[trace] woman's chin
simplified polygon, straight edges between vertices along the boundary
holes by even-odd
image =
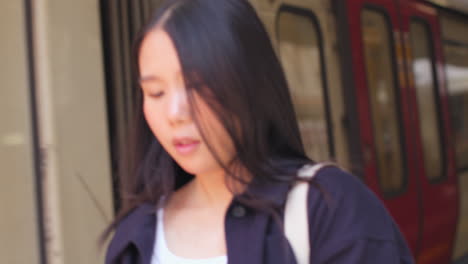
[[[222,169],[222,168],[218,166],[214,167],[207,167],[206,164],[198,164],[190,163],[184,162],[186,163],[178,163],[181,168],[186,172],[193,175],[197,176],[198,175],[207,175],[211,174],[218,173],[223,170]]]

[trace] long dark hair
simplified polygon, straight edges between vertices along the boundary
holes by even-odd
[[[311,163],[304,151],[291,98],[285,76],[267,33],[263,25],[252,6],[245,0],[168,0],[153,15],[136,40],[134,57],[136,67],[140,47],[145,35],[155,29],[163,29],[171,38],[179,56],[189,101],[194,119],[203,137],[207,128],[198,122],[196,105],[193,97],[196,93],[210,106],[232,139],[237,153],[234,161],[254,177],[247,183],[236,168],[220,163],[226,171],[226,182],[240,182],[246,184],[260,185],[276,181],[291,182],[296,179],[296,170],[305,163]],[[178,188],[193,177],[180,168],[165,150],[151,132],[144,118],[142,110],[142,91],[137,89],[137,113],[135,129],[133,137],[130,171],[135,172],[127,176],[121,191],[122,207],[111,228],[133,209],[143,203],[147,202],[157,206],[162,197],[168,197]],[[252,208],[272,212],[278,208],[271,208],[271,204],[252,194],[247,190],[237,200]],[[209,142],[204,138],[211,152],[220,161]],[[138,66],[135,73],[139,76]]]

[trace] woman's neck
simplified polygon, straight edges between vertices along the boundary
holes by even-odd
[[[180,189],[173,195],[171,203],[174,206],[181,208],[198,208],[220,210],[225,211],[231,202],[234,195],[233,193],[241,193],[245,188],[245,184],[238,183],[233,180],[229,186],[227,184],[224,170],[214,172],[196,175],[193,180],[188,183]],[[244,172],[243,175],[247,175]]]
[[[191,194],[192,198],[195,202],[208,207],[217,208],[227,208],[233,197],[232,193],[227,186],[225,182],[224,174],[213,174],[209,175],[196,175],[192,183]]]

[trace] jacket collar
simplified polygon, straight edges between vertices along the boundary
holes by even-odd
[[[288,192],[290,188],[290,184],[287,182],[281,182],[277,181],[265,182],[260,183],[260,182],[254,180],[247,188],[247,192],[240,195],[252,194],[254,196],[272,203],[276,207],[282,207],[286,200]]]
[[[141,263],[150,263],[153,250],[155,236],[156,218],[156,207],[148,203],[143,203],[131,212],[117,226],[114,237],[110,243],[106,259],[106,263],[114,263],[116,260],[126,248],[133,244],[141,255],[143,262]]]
[[[121,254],[126,248],[133,244],[141,255],[143,263],[150,263],[154,246],[156,222],[156,206],[149,203],[143,203],[131,212],[117,226],[114,237],[109,246],[108,253],[106,257],[106,263],[113,263]],[[279,182],[259,183],[254,181],[247,187],[247,192],[241,195],[248,193],[272,203],[272,205],[278,208],[284,205],[289,187],[288,182]]]

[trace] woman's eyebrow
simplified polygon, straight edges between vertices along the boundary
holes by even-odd
[[[161,78],[155,75],[147,75],[145,76],[140,76],[138,80],[141,84],[141,82],[152,81],[156,81],[161,82],[162,80]]]

